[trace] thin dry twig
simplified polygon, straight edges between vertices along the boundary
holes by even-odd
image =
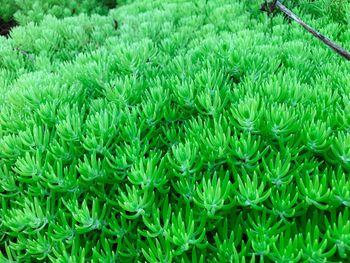
[[[296,15],[279,1],[275,0],[267,6],[265,11],[272,12],[274,11],[276,7],[282,12],[290,18],[297,22],[299,24],[309,32],[341,56],[350,61],[350,52],[346,50],[323,35],[308,25],[303,21]]]
[[[15,49],[27,57],[32,60],[34,60],[34,57],[30,54],[25,51],[20,49],[21,48],[15,48]]]

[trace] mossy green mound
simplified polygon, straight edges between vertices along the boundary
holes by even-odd
[[[14,18],[19,24],[23,25],[32,22],[41,22],[46,15],[51,15],[60,18],[77,15],[82,13],[91,14],[108,14],[108,8],[111,8],[115,6],[115,0],[29,0],[25,1],[21,0],[0,0],[0,17],[6,21]]]
[[[281,14],[271,20],[258,10],[260,2],[221,0],[213,1],[139,0],[126,2],[121,6],[106,13],[88,15],[86,10],[73,17],[50,15],[14,28],[9,38],[0,37],[0,252],[0,262],[328,262],[347,262],[350,250],[350,97],[350,65],[294,23],[288,23]],[[295,6],[318,30],[350,49],[350,29],[328,16],[321,17]]]

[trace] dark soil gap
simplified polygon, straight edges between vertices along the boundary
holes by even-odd
[[[107,0],[105,4],[106,5],[108,9],[112,9],[116,8],[117,4],[117,1],[113,0]]]
[[[1,17],[0,20],[0,35],[5,36],[7,37],[10,33],[12,28],[16,26],[17,24],[14,20],[6,21],[8,22],[4,21]]]

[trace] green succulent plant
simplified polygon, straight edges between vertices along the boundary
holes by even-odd
[[[114,1],[0,0],[0,22],[15,20],[17,24],[6,37],[0,36],[0,262],[287,262],[347,262],[350,254],[350,178],[350,141],[349,64],[311,37],[301,28],[277,13],[272,18],[259,11],[260,3],[256,1],[208,0],[134,0]],[[285,1],[285,4],[320,31],[348,48],[350,43],[348,1],[310,0]]]

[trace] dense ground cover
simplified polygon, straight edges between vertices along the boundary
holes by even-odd
[[[0,262],[17,262],[136,262],[347,262],[350,250],[350,181],[348,177],[350,168],[350,65],[299,27],[277,14],[272,20],[259,11],[260,2],[225,0],[208,1],[164,0],[128,0],[108,12],[106,4],[101,4],[101,12],[92,8],[71,10],[72,1],[61,1],[62,6],[56,9],[46,1],[34,1],[41,9],[8,6],[6,20],[14,16],[20,25],[12,30],[9,38],[0,37]],[[349,49],[348,4],[343,6],[344,18],[329,11],[325,1],[284,1],[311,24]],[[81,1],[92,7],[96,1]]]

